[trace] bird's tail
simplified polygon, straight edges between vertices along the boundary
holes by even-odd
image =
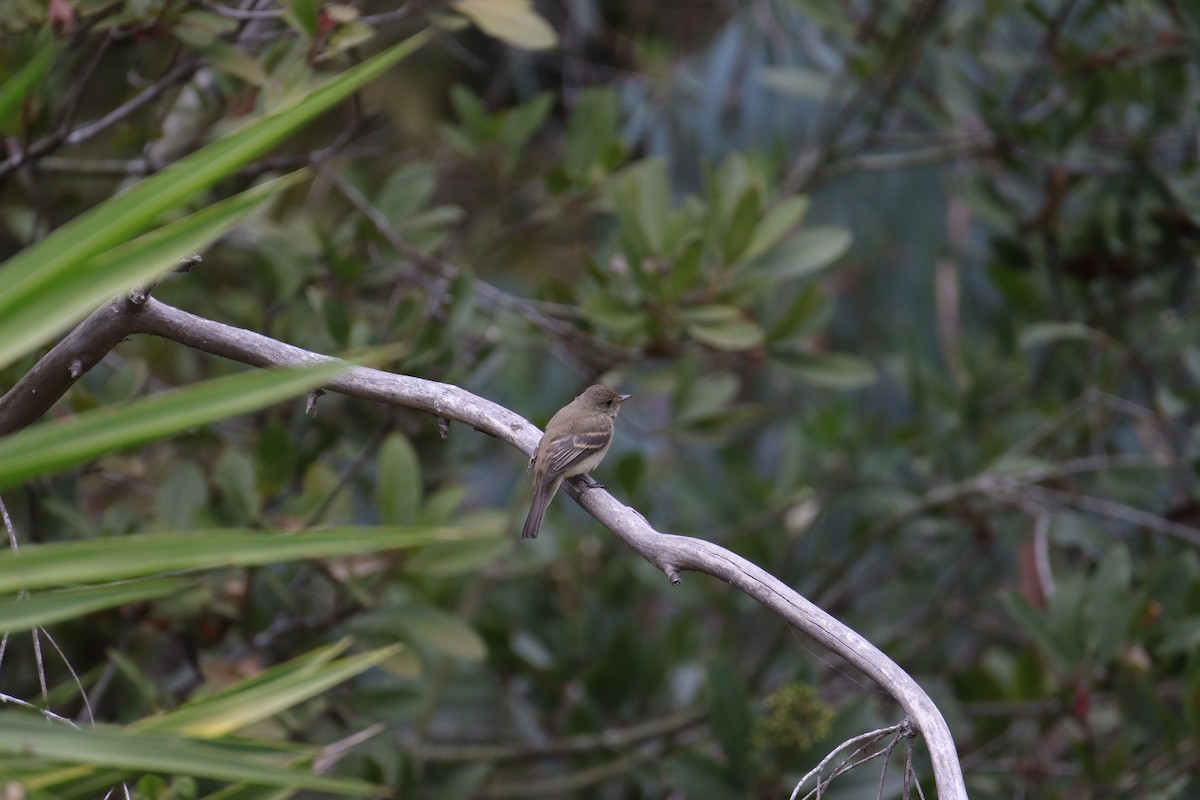
[[[532,503],[523,527],[521,539],[537,538],[546,510],[558,487],[558,482],[536,482],[535,490]]]

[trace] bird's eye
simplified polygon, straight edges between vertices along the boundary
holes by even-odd
[[[612,399],[609,399],[605,401],[607,406],[612,406],[613,402],[613,400]]]

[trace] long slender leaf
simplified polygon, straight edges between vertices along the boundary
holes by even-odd
[[[424,31],[340,74],[309,93],[173,164],[159,173],[143,180],[130,189],[66,224],[37,244],[23,251],[0,268],[0,287],[13,287],[40,270],[53,268],[63,262],[80,263],[142,233],[167,211],[178,206],[255,158],[340,101],[376,78],[430,40],[431,32]]]
[[[61,261],[47,265],[19,286],[0,292],[0,366],[5,365],[69,325],[83,318],[99,304],[134,285],[153,279],[177,265],[182,258],[205,247],[276,193],[303,178],[306,173],[301,171],[263,184],[169,224],[159,229],[77,264]]]
[[[305,654],[253,676],[217,693],[192,702],[180,708],[133,723],[128,727],[130,731],[157,732],[194,738],[214,738],[254,724],[297,704],[380,663],[400,650],[400,646],[389,647],[338,660],[337,656],[350,645],[348,639]],[[79,796],[75,789],[84,788],[93,795],[124,780],[125,772],[74,765],[66,769],[56,769],[42,774],[40,785],[64,792],[69,788],[74,796]],[[300,760],[307,758],[307,754],[300,754]]]
[[[254,371],[207,381],[196,385],[143,398],[117,410],[97,409],[64,420],[42,423],[25,429],[0,440],[0,488],[88,461],[104,454],[133,447],[211,421],[256,410],[326,382],[346,367],[341,363],[328,363],[300,369]]]
[[[127,769],[105,768],[86,763],[63,766],[57,763],[41,763],[36,770],[28,773],[22,783],[23,788],[49,791],[52,800],[94,800],[105,795],[113,786],[136,779],[138,772]],[[294,769],[311,764],[320,751],[316,747],[292,742],[226,738],[213,744],[232,747],[251,757],[268,760],[278,765],[287,765]],[[238,783],[233,786],[247,785]]]
[[[265,787],[255,787],[239,784],[221,790],[205,796],[202,800],[286,800],[295,794],[294,790]]]
[[[88,764],[112,768],[192,776],[262,785],[293,787],[342,795],[378,796],[386,792],[380,787],[357,780],[322,776],[281,766],[244,748],[172,737],[159,732],[145,733],[107,726],[84,729],[47,725],[44,720],[24,714],[2,713],[0,717],[0,753],[19,754],[28,759],[43,759],[49,762]]]
[[[298,668],[291,668],[291,661],[220,692],[161,716],[149,719],[134,728],[205,738],[225,735],[260,721],[304,701],[381,663],[401,650],[402,646],[396,645],[325,663],[320,659],[308,659]],[[344,644],[320,650],[321,655],[331,657],[344,648]]]
[[[163,579],[159,580],[114,584],[50,592],[22,598],[14,597],[0,599],[0,630],[6,633],[13,633],[51,624],[122,604],[154,599],[178,592],[186,583],[179,580]]]
[[[0,594],[19,590],[68,586],[158,575],[164,572],[261,565],[299,559],[337,557],[463,539],[471,534],[454,528],[414,527],[372,528],[347,527],[287,534],[265,534],[261,531],[223,529],[176,534],[150,534],[63,543],[28,545],[15,552],[0,553]]]
[[[45,45],[11,77],[0,84],[0,124],[6,123],[10,116],[23,101],[31,88],[40,81],[59,49],[59,42],[53,41]]]

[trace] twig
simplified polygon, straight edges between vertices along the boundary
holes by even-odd
[[[800,779],[792,793],[789,800],[796,800],[800,790],[813,776],[819,776],[840,751],[859,744],[856,753],[890,734],[908,735],[914,730],[912,722],[905,720],[894,725],[857,735],[843,742],[832,750],[811,770]],[[821,782],[818,777],[818,787],[814,791],[820,789]]]
[[[880,536],[932,508],[962,499],[973,494],[999,494],[1016,492],[1025,486],[1076,474],[1124,469],[1167,469],[1177,466],[1177,460],[1169,457],[1145,455],[1099,455],[1089,456],[1034,467],[1025,471],[1011,473],[989,472],[961,481],[936,487],[909,506],[881,519],[872,527],[870,537]]]
[[[417,760],[439,762],[494,761],[520,760],[627,747],[646,740],[676,733],[701,723],[708,717],[704,710],[689,710],[672,713],[660,718],[622,728],[609,729],[598,733],[577,735],[540,745],[464,744],[413,743],[406,745]]]
[[[872,78],[861,83],[851,98],[839,109],[828,129],[821,135],[818,143],[793,163],[781,183],[787,191],[800,191],[809,189],[843,158],[862,151],[872,144],[892,103],[908,83],[921,53],[918,43],[922,35],[934,25],[944,0],[923,0],[912,8],[895,37],[881,67],[874,71]],[[878,87],[876,107],[866,131],[853,142],[847,143],[844,138],[850,127],[876,93]]]
[[[10,156],[0,163],[0,178],[5,176],[24,164],[37,160],[64,144],[73,145],[86,141],[130,116],[138,110],[156,99],[177,84],[187,80],[198,68],[198,64],[189,59],[175,65],[156,81],[134,97],[99,119],[83,124],[67,133],[57,132],[35,142],[27,148]]]
[[[445,0],[409,0],[399,8],[373,15],[364,15],[357,20],[367,25],[378,26],[388,24],[404,20],[428,8],[432,9],[446,4]]]
[[[1116,501],[1085,494],[1041,487],[1026,487],[1019,493],[1048,504],[1072,507],[1174,537],[1196,547],[1200,547],[1200,529],[1172,521],[1161,516]]]
[[[1048,600],[1056,595],[1056,587],[1050,561],[1049,541],[1050,515],[1042,514],[1035,517],[1032,548],[1034,572],[1042,598]]]
[[[71,83],[61,107],[62,111],[62,117],[57,128],[66,136],[74,122],[75,115],[85,90],[103,58],[114,40],[111,30],[102,39],[81,69],[77,72],[73,72]]]
[[[39,634],[44,636],[60,657],[78,688],[90,723],[95,724],[94,713],[86,689],[70,661],[56,641],[44,628],[35,627],[32,632],[35,657],[44,703],[47,704],[48,690],[46,684]],[[19,540],[6,504],[0,497],[0,512],[11,550],[16,552],[19,548]],[[9,640],[9,631],[4,631],[0,638],[0,665],[2,665]],[[27,597],[28,593],[22,590],[19,596]],[[48,711],[48,718],[58,716]],[[35,707],[26,703],[30,708]]]
[[[209,0],[199,0],[200,5],[218,15],[226,18],[245,22],[267,20],[277,20],[283,18],[283,11],[279,9],[260,10],[252,9],[239,9]]]
[[[1023,98],[1030,90],[1035,80],[1047,73],[1047,63],[1051,61],[1063,28],[1075,5],[1078,0],[1066,0],[1061,3],[1054,16],[1047,23],[1045,32],[1038,46],[1035,56],[1030,62],[1018,80],[1005,104],[1005,108],[1008,113],[1015,113]]]
[[[0,704],[9,703],[38,712],[49,721],[62,723],[75,728],[80,728],[77,724],[71,720],[42,707],[37,706],[22,699],[0,692]]]
[[[904,151],[865,154],[843,159],[830,166],[825,172],[828,178],[848,173],[864,171],[868,172],[889,171],[940,163],[966,156],[979,156],[991,153],[996,147],[996,140],[988,135],[972,135],[961,139],[927,147]]]
[[[313,771],[317,774],[324,774],[341,759],[359,745],[383,732],[387,727],[387,723],[379,722],[324,747],[313,761]]]
[[[390,429],[389,425],[378,425],[369,439],[360,449],[351,462],[342,472],[334,486],[327,491],[322,499],[303,522],[301,528],[307,529],[319,524],[340,494],[359,473],[366,462],[377,450]]]

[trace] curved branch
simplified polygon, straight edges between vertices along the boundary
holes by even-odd
[[[39,418],[85,373],[98,363],[107,353],[126,337],[136,332],[138,322],[136,316],[145,295],[133,292],[127,297],[121,297],[99,308],[76,327],[41,359],[6,393],[0,397],[0,436],[19,430]]]
[[[712,575],[737,587],[875,680],[898,701],[923,735],[931,755],[939,797],[949,800],[965,800],[967,794],[953,739],[942,714],[918,684],[880,650],[757,565],[711,542],[691,537],[657,532],[640,513],[584,477],[572,479],[565,489],[590,514],[678,585],[681,571],[693,571]],[[364,367],[353,367],[326,388],[348,395],[427,412],[441,419],[457,421],[505,441],[530,456],[541,438],[540,430],[513,411],[451,385]],[[107,308],[122,310],[130,331],[159,336],[215,355],[259,367],[304,365],[336,360],[257,333],[212,321],[148,298],[139,307],[118,301]],[[76,334],[95,320],[95,313],[50,354],[60,366],[68,356],[58,352],[69,342],[86,347]],[[41,401],[55,402],[42,393]],[[110,333],[106,341],[117,342]]]

